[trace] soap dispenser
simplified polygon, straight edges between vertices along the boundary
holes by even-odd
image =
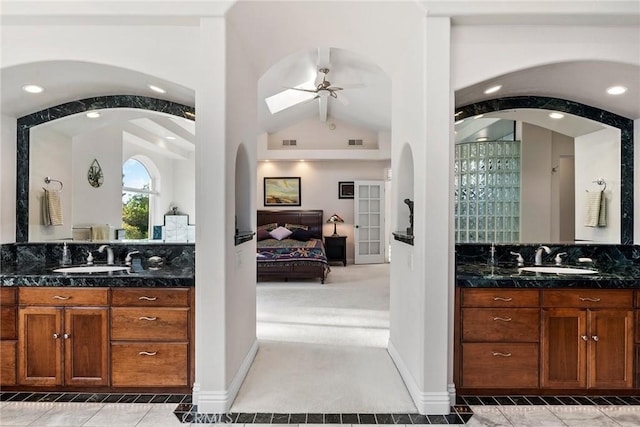
[[[66,266],[71,264],[71,258],[70,254],[69,249],[66,242],[64,242],[62,256],[61,265]]]

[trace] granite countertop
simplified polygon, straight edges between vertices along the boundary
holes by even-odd
[[[491,266],[485,263],[461,263],[456,265],[456,287],[473,288],[578,288],[611,289],[640,288],[640,265],[636,263],[617,265],[610,267],[601,267],[589,264],[577,265],[565,265],[561,267],[585,268],[599,271],[593,274],[568,274],[540,273],[521,271],[515,263],[508,263]],[[551,267],[555,265],[546,264]]]
[[[36,287],[55,286],[80,287],[193,287],[195,283],[194,272],[193,268],[183,268],[169,265],[165,265],[157,269],[145,268],[135,264],[128,270],[104,273],[61,273],[52,271],[60,266],[45,266],[39,264],[24,266],[4,266],[0,274],[0,286]]]

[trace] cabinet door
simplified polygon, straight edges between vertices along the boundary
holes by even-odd
[[[18,367],[18,384],[50,386],[62,384],[62,362],[61,358],[62,342],[62,310],[55,308],[39,307],[35,308],[23,308],[19,310],[19,344]]]
[[[65,361],[64,363],[65,381],[66,385],[90,386],[108,385],[108,308],[65,308],[64,335],[63,333]]]
[[[633,383],[633,310],[594,310],[589,312],[589,377],[588,386],[594,388],[631,388]]]
[[[571,309],[543,309],[542,334],[541,381],[541,387],[552,388],[581,388],[586,387],[587,383],[586,379],[587,345],[589,338],[587,334],[587,310]]]

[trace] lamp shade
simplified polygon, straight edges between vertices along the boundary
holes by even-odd
[[[334,214],[329,217],[327,221],[327,223],[332,223],[334,224],[334,228],[333,237],[338,236],[336,228],[337,223],[343,223],[344,221],[340,216],[334,213]]]

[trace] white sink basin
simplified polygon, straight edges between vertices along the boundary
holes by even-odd
[[[519,271],[534,272],[538,273],[559,274],[579,275],[582,274],[593,274],[598,272],[596,270],[580,268],[563,267],[555,266],[533,266],[531,267],[527,267],[519,268]]]
[[[127,270],[130,268],[125,266],[103,265],[87,265],[83,266],[64,267],[53,269],[54,272],[65,273],[101,273]]]

